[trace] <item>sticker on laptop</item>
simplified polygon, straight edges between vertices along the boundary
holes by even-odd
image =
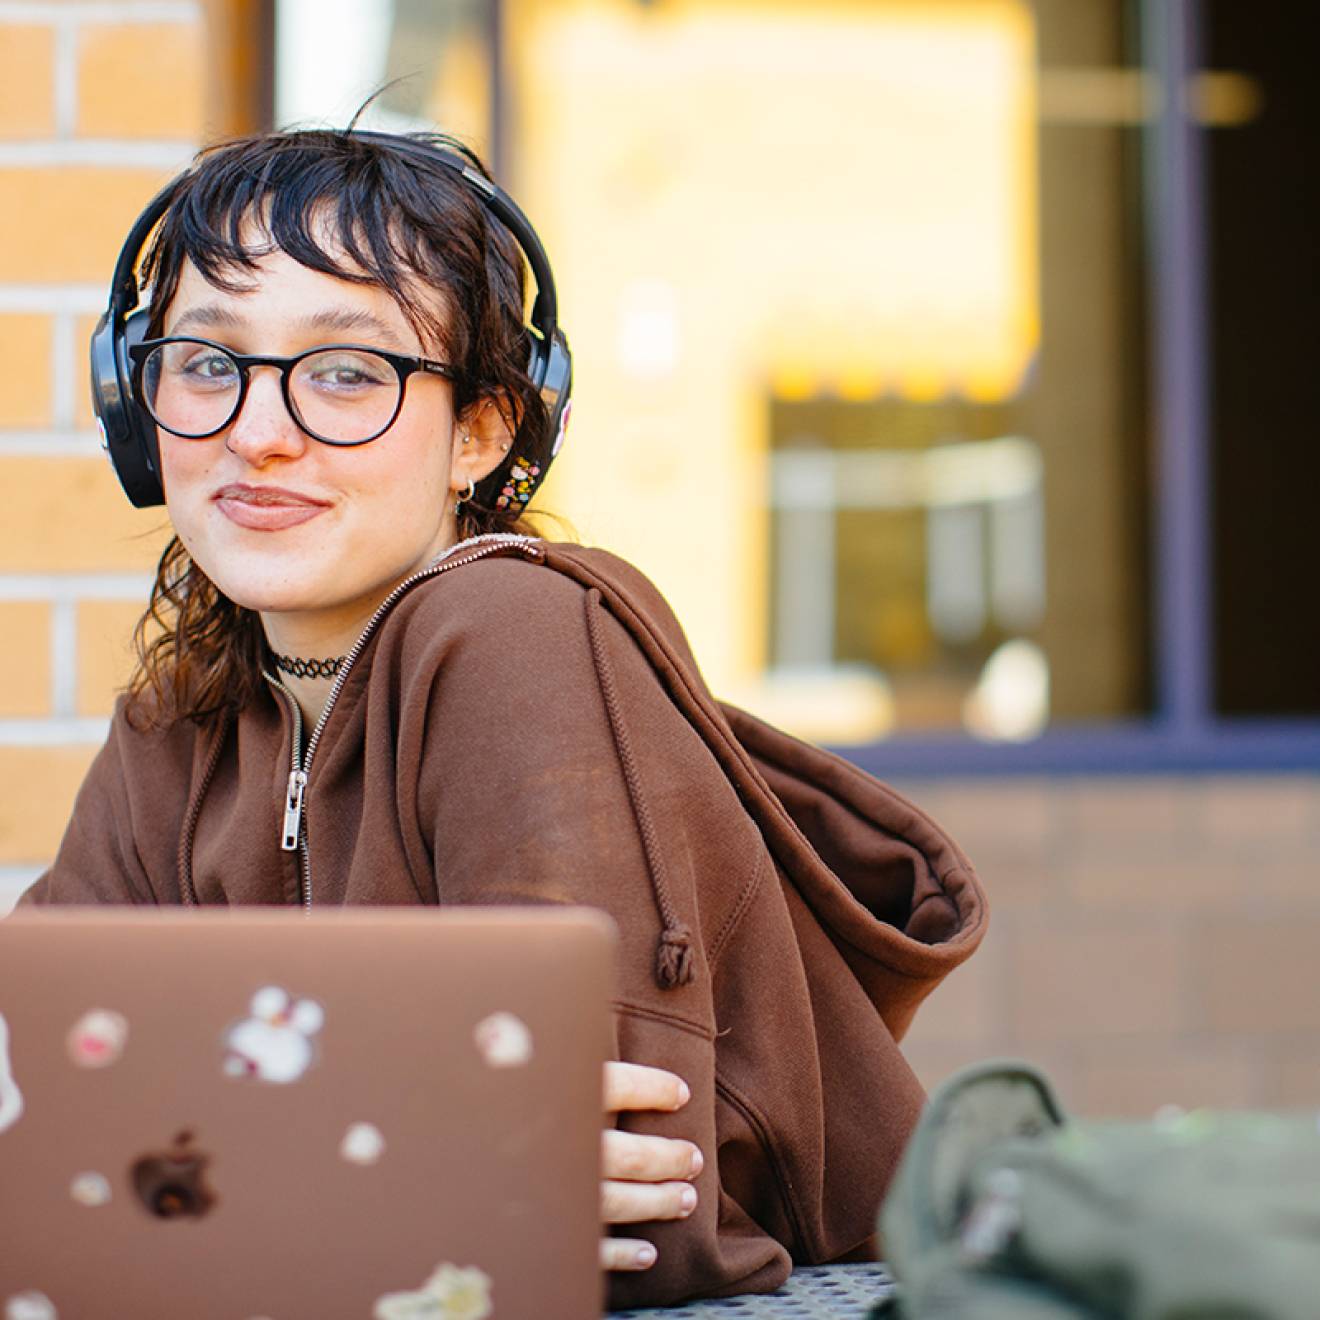
[[[0,1133],[13,1126],[22,1115],[24,1108],[23,1096],[14,1077],[10,1060],[9,1043],[9,1029],[4,1015],[0,1012]]]
[[[524,1022],[512,1013],[500,1011],[490,1015],[477,1024],[473,1031],[476,1045],[487,1065],[493,1068],[508,1068],[525,1066],[533,1057],[533,1045],[531,1031]]]
[[[483,1271],[475,1267],[462,1268],[446,1263],[439,1266],[418,1291],[388,1294],[377,1301],[373,1313],[374,1320],[485,1320],[494,1313],[490,1293],[491,1280]]]
[[[129,1029],[127,1019],[119,1012],[103,1009],[94,1009],[84,1014],[72,1027],[67,1038],[67,1049],[72,1062],[79,1067],[93,1069],[111,1066],[121,1058],[127,1043]]]
[[[33,1290],[12,1296],[7,1301],[4,1313],[5,1320],[58,1320],[55,1306],[45,1294]]]
[[[368,1166],[377,1163],[383,1154],[385,1147],[385,1140],[379,1129],[373,1124],[365,1122],[357,1122],[349,1127],[340,1145],[340,1155],[345,1161],[362,1166]]]
[[[228,1075],[281,1084],[294,1082],[303,1076],[315,1059],[314,1039],[324,1024],[324,1013],[320,1004],[310,999],[295,999],[282,987],[266,986],[255,993],[250,1004],[250,1017],[232,1027],[227,1034],[224,1070]]]
[[[112,1195],[110,1183],[102,1174],[92,1171],[77,1174],[70,1184],[70,1195],[75,1202],[90,1208],[100,1207],[110,1202]]]

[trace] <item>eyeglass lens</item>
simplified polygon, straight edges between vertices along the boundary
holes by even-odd
[[[288,393],[296,420],[314,436],[333,442],[354,443],[376,436],[391,423],[399,405],[402,383],[393,365],[383,357],[363,349],[329,348],[300,359],[288,374]],[[175,340],[156,347],[145,359],[142,376],[144,401],[155,420],[168,431],[188,439],[212,435],[229,423],[237,412],[242,391],[242,372],[234,358],[216,346],[199,341]]]

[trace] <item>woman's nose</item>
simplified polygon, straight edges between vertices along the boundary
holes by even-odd
[[[226,447],[253,466],[259,466],[274,457],[295,457],[304,452],[309,441],[292,417],[284,400],[279,372],[275,368],[257,367],[251,369],[249,387],[238,414],[230,424],[226,437]]]

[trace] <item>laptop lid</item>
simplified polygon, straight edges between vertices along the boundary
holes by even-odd
[[[107,908],[20,913],[0,923],[0,1315],[6,1320],[83,1320],[187,1316],[191,1320],[289,1320],[535,1317],[581,1320],[602,1310],[598,1252],[602,1066],[608,1047],[614,928],[602,914],[585,910],[511,909],[343,909],[307,915],[281,910],[150,911]]]

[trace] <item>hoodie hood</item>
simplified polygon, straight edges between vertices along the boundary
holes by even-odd
[[[984,893],[966,856],[940,827],[899,793],[834,754],[801,741],[731,705],[717,702],[706,690],[681,627],[656,587],[633,567],[604,552],[552,543],[545,545],[545,563],[600,594],[608,610],[627,628],[680,708],[717,757],[765,839],[782,879],[793,885],[845,959],[897,1040],[905,1033],[919,1004],[948,972],[972,954],[984,936],[987,914]]]

